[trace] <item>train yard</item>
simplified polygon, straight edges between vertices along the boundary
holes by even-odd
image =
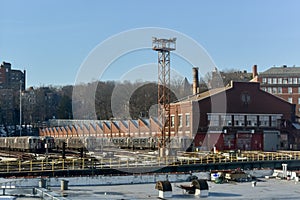
[[[81,152],[77,150],[68,149],[63,153],[61,149],[54,148],[50,151],[44,152],[29,152],[6,150],[1,150],[0,155],[0,176],[4,177],[21,176],[68,176],[85,175],[108,174],[118,174],[127,173],[131,174],[138,173],[147,173],[168,168],[169,171],[176,169],[177,171],[190,169],[197,170],[217,169],[221,167],[228,168],[239,166],[252,166],[254,167],[265,166],[264,163],[278,163],[279,167],[282,163],[293,162],[299,165],[300,157],[300,152],[290,151],[266,152],[251,151],[237,152],[221,152],[217,153],[201,151],[199,152],[191,152],[177,151],[176,155],[168,156],[164,158],[159,157],[156,150],[150,150],[141,149],[133,151],[132,149],[122,149],[114,147],[102,149],[94,149],[94,151],[87,151]],[[261,165],[255,165],[259,163]]]

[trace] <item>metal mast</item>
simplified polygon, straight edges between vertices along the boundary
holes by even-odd
[[[176,38],[165,39],[161,39],[154,37],[152,39],[152,49],[158,52],[158,119],[161,124],[161,138],[159,141],[160,155],[165,157],[167,143],[170,139],[171,128],[170,105],[170,51],[176,50]]]

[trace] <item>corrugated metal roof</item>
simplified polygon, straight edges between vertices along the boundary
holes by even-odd
[[[138,120],[129,120],[137,127],[138,127]]]
[[[128,120],[121,120],[121,122],[127,129],[128,127]]]
[[[141,121],[148,127],[150,127],[150,120],[145,118],[140,118]]]

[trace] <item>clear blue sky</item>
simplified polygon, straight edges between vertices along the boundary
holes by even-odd
[[[103,1],[51,0],[47,1],[33,0],[0,0],[1,13],[0,18],[0,61],[12,62],[13,68],[27,69],[27,86],[56,85],[73,84],[78,70],[81,64],[93,48],[110,36],[129,29],[147,27],[159,27],[172,29],[183,33],[193,38],[206,49],[216,64],[221,69],[229,69],[233,68],[250,71],[253,64],[258,64],[259,71],[263,71],[274,65],[283,65],[283,64],[300,66],[300,17],[299,13],[300,1],[256,0],[243,1],[237,0],[216,1],[212,0],[203,1],[199,0],[191,1],[147,1],[133,0],[121,1],[111,0]],[[192,72],[187,71],[187,77]]]

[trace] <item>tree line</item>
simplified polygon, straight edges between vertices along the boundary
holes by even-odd
[[[70,85],[58,87],[51,86],[45,87],[31,88],[25,91],[22,95],[22,118],[23,124],[39,124],[50,119],[74,119],[73,112],[73,106],[78,104],[76,113],[80,113],[80,119],[92,119],[105,120],[115,118],[129,118],[136,119],[141,117],[143,118],[147,118],[155,113],[155,105],[157,105],[158,99],[158,87],[156,83],[152,82],[134,82],[126,81],[122,82],[108,81],[95,81],[94,83],[82,84],[74,86]],[[191,86],[186,79],[179,81],[172,81],[170,88],[170,101],[172,102],[191,94]],[[92,105],[97,116],[91,116],[87,108]],[[76,90],[80,98],[74,98],[73,93],[74,87]],[[18,110],[18,103],[16,103],[15,110]],[[94,98],[85,98],[90,97],[94,94]],[[19,124],[17,118],[15,124]],[[95,87],[97,89],[93,91]],[[17,99],[18,94],[16,94]]]

